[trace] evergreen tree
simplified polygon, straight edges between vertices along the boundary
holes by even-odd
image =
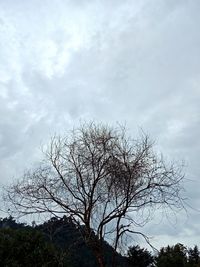
[[[188,267],[196,267],[200,266],[200,257],[199,255],[200,253],[198,248],[196,244],[193,249],[191,248],[188,249]]]
[[[138,246],[133,246],[129,248],[128,253],[128,259],[130,266],[137,267],[148,267],[153,266],[153,264],[154,260],[152,255],[151,254],[147,249],[141,248],[137,245]]]
[[[187,265],[187,258],[186,249],[183,245],[178,243],[174,246],[168,246],[164,248],[161,248],[161,249],[157,257],[156,258],[156,267],[186,267]]]
[[[35,230],[29,228],[25,229],[20,229],[2,228],[0,231],[0,260],[1,266],[7,266],[12,267],[16,266],[20,267],[27,266],[31,267],[50,266],[54,267],[59,266],[60,262],[60,257],[59,253],[56,249],[51,243],[46,241],[43,235],[39,232]]]

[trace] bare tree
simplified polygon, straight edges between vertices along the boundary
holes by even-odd
[[[27,172],[21,180],[9,187],[8,192],[8,198],[14,206],[17,211],[24,215],[35,213],[39,214],[48,212],[55,215],[64,214],[71,217],[76,224],[84,224],[86,241],[95,254],[99,267],[105,266],[102,248],[102,240],[108,237],[112,238],[112,245],[116,251],[125,234],[140,234],[148,241],[147,237],[141,232],[137,230],[137,226],[142,226],[149,220],[151,212],[160,207],[181,208],[182,204],[181,192],[183,175],[180,168],[173,164],[166,164],[161,156],[156,155],[153,150],[153,144],[143,132],[139,139],[135,140],[127,137],[124,127],[113,128],[99,124],[91,123],[82,125],[78,128],[73,130],[67,137],[53,137],[48,148],[45,152],[45,161],[36,170]],[[113,256],[113,266],[115,266],[115,260]]]

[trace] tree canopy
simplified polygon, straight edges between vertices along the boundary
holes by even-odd
[[[194,248],[187,248],[182,244],[179,243],[173,246],[169,246],[161,248],[159,253],[157,257],[155,257],[156,267],[198,267],[200,266],[200,262],[199,251],[197,246],[194,246]]]
[[[26,229],[18,229],[4,228],[0,230],[0,258],[1,266],[28,266],[32,267],[47,266],[57,267],[60,263],[59,253],[58,252],[54,245],[46,241],[43,235],[39,232],[33,229],[28,228]]]
[[[149,267],[154,266],[154,258],[150,252],[147,249],[141,248],[137,245],[135,246],[129,247],[128,254],[128,258],[130,266],[135,267]]]

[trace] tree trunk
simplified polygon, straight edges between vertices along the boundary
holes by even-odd
[[[92,250],[97,262],[98,266],[99,267],[105,267],[104,257],[103,252],[102,244],[102,240],[99,240],[97,236],[92,231],[88,223],[87,225],[86,223],[86,242],[87,244],[90,248]]]
[[[112,258],[112,267],[115,267],[116,265],[116,253],[117,252],[113,251]]]
[[[100,252],[96,251],[94,251],[94,254],[96,258],[98,265],[98,267],[105,267],[104,259],[102,254]]]

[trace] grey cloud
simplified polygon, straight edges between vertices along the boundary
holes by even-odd
[[[5,167],[0,179],[2,183],[8,182],[13,175],[19,175],[22,170],[39,158],[39,153],[37,148],[55,132],[63,132],[82,119],[93,119],[113,123],[117,121],[126,122],[131,133],[136,131],[138,125],[151,134],[153,138],[157,139],[158,148],[171,157],[185,159],[187,163],[187,177],[192,178],[193,182],[188,182],[186,187],[190,200],[190,204],[197,208],[199,204],[198,188],[200,184],[199,177],[199,159],[200,109],[199,105],[200,97],[199,59],[200,45],[199,26],[200,22],[199,13],[200,5],[198,1],[139,1],[116,1],[50,1],[11,1],[1,2],[0,21],[1,34],[0,57],[0,146],[1,169]],[[167,228],[166,224],[157,230],[163,235],[167,232],[175,237],[174,231]],[[193,213],[192,217],[189,221],[194,238],[196,227],[192,220],[196,215],[195,220],[200,216]],[[179,236],[184,235],[184,225],[180,225],[179,230]]]

